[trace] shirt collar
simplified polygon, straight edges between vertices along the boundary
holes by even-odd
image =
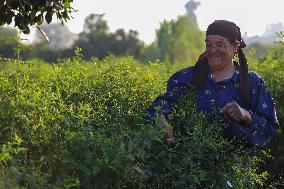
[[[231,80],[235,82],[236,83],[240,82],[239,81],[239,70],[240,66],[238,62],[234,61],[235,69],[235,71],[232,77],[224,80],[220,82],[224,82],[226,83],[231,81]],[[215,81],[211,72],[210,73],[210,69],[209,68],[208,77],[209,79],[215,82]]]

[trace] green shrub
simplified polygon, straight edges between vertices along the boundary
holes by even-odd
[[[278,131],[277,137],[275,137],[267,147],[271,152],[274,158],[266,163],[267,165],[266,169],[268,170],[271,175],[271,179],[269,182],[279,182],[278,186],[274,188],[279,188],[283,187],[284,169],[283,170],[284,164],[284,113],[284,57],[283,55],[284,51],[284,47],[283,43],[276,48],[270,50],[266,57],[260,60],[250,59],[250,66],[251,70],[255,70],[263,79],[266,83],[268,87],[271,92],[273,97],[276,104],[277,115],[280,126],[279,133]]]
[[[168,145],[161,139],[152,142],[145,159],[142,164],[147,174],[147,178],[144,183],[145,188],[227,188],[231,185],[235,188],[260,188],[267,176],[266,172],[261,173],[257,171],[257,163],[258,159],[249,155],[251,150],[242,146],[242,143],[226,139],[222,136],[223,130],[227,126],[221,117],[216,119],[213,123],[209,122],[204,114],[198,112],[192,100],[192,96],[189,92],[181,98],[175,107],[173,113],[169,116],[169,120],[174,130],[174,144]]]
[[[164,66],[160,64],[143,65],[130,58],[121,58],[109,57],[102,61],[94,60],[86,63],[79,59],[65,60],[55,65],[49,65],[37,60],[31,60],[27,62],[9,61],[2,61],[0,68],[0,127],[1,131],[0,136],[1,145],[6,144],[17,134],[22,140],[21,147],[26,149],[22,155],[12,155],[17,164],[5,166],[10,175],[15,175],[11,183],[23,188],[165,188],[224,188],[228,187],[227,180],[236,188],[255,188],[260,187],[267,176],[265,171],[259,172],[256,168],[256,159],[245,155],[247,150],[240,150],[231,142],[220,136],[220,122],[209,123],[202,114],[198,113],[189,98],[184,102],[178,104],[172,116],[172,122],[175,129],[175,142],[171,145],[167,145],[164,141],[165,130],[157,131],[152,125],[145,122],[146,109],[157,95],[165,90],[168,73]],[[4,179],[0,178],[2,186],[6,184]]]

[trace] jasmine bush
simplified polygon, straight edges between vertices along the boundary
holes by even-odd
[[[258,170],[257,165],[260,160],[247,154],[250,149],[244,148],[241,143],[223,138],[222,134],[225,123],[218,119],[213,123],[208,121],[205,116],[197,111],[192,101],[191,93],[187,93],[176,106],[170,118],[170,122],[174,130],[175,142],[170,145],[165,143],[164,137],[167,127],[157,131],[152,124],[145,121],[146,108],[158,94],[164,91],[169,74],[163,65],[154,63],[149,66],[143,65],[131,58],[121,58],[109,57],[102,61],[94,59],[87,63],[79,59],[63,60],[57,65],[49,65],[37,60],[32,60],[25,62],[3,60],[0,69],[0,139],[1,151],[0,162],[1,166],[0,181],[0,186],[31,188],[231,188],[260,188],[268,176],[267,172]],[[7,174],[11,179],[7,180]]]

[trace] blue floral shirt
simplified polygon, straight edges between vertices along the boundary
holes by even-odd
[[[254,72],[249,72],[249,92],[251,99],[251,105],[248,107],[242,98],[239,88],[239,66],[236,64],[236,71],[232,77],[219,82],[215,82],[214,78],[209,74],[201,90],[196,92],[196,106],[201,111],[209,114],[212,112],[220,110],[227,103],[234,101],[240,105],[241,107],[250,112],[252,119],[252,124],[249,126],[242,125],[242,123],[230,120],[230,131],[225,134],[227,138],[235,137],[239,139],[247,141],[250,144],[260,146],[265,145],[271,137],[275,135],[278,127],[278,123],[276,115],[275,106],[271,94],[268,90],[263,80]],[[169,78],[167,85],[167,91],[163,94],[157,97],[148,109],[148,113],[152,118],[161,113],[166,115],[170,113],[174,104],[183,93],[186,87],[192,84],[193,74],[193,67],[189,67],[175,73],[174,75]],[[159,110],[156,109],[160,106]]]

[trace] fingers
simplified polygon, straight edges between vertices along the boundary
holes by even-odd
[[[240,115],[238,113],[234,112],[232,114],[231,113],[229,117],[237,121],[240,121]]]
[[[228,115],[231,115],[235,113],[235,107],[234,106],[230,106],[229,109],[228,107],[224,113]]]
[[[229,102],[231,103],[227,103],[220,111],[220,113],[228,114],[227,113],[227,112],[231,107],[232,109],[233,103],[234,102]]]
[[[240,117],[238,110],[233,106],[231,107],[225,112],[223,113],[228,117],[238,121],[239,119],[239,115]]]
[[[220,111],[220,113],[225,113],[223,114],[230,118],[234,120],[239,121],[241,116],[241,114],[239,106],[236,102],[232,101],[234,102],[227,103]]]

